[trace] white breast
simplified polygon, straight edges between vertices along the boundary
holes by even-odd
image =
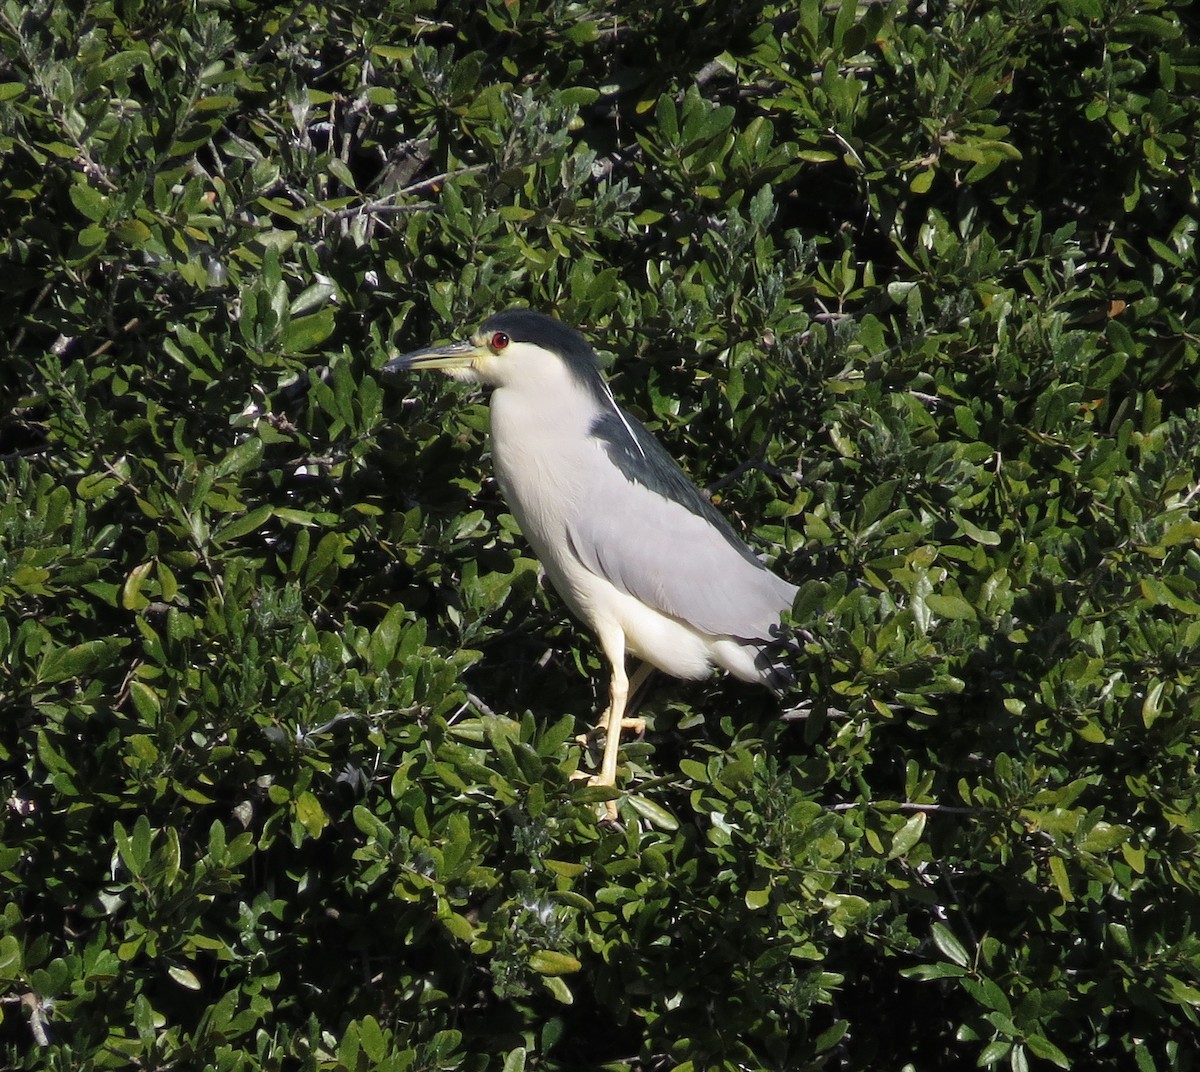
[[[492,444],[494,471],[509,507],[556,589],[575,613],[591,624],[595,622],[577,595],[579,566],[569,552],[566,534],[568,519],[588,503],[588,452],[594,450],[589,434],[594,402],[563,373],[568,382],[557,384],[550,395],[529,389],[528,385],[496,388],[491,399]],[[542,404],[548,396],[559,400],[557,404]]]

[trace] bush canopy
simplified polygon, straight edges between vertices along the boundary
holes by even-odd
[[[1200,26],[1192,4],[1078,0],[619,3],[615,0],[325,3],[0,0],[0,456],[0,1064],[13,1069],[575,1070],[1196,1069],[1200,1022],[1200,300]],[[517,305],[554,313],[593,339],[622,398],[800,593],[792,618],[807,631],[787,703],[739,683],[655,681],[642,708],[650,731],[622,748],[620,825],[597,824],[590,750],[574,740],[605,704],[607,670],[594,642],[548,590],[489,474],[486,398],[436,377],[385,384],[378,370],[394,353],[469,333],[488,314]]]

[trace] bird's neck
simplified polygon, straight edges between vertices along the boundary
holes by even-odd
[[[493,391],[491,402],[491,444],[495,473],[510,508],[526,535],[560,526],[586,494],[582,478],[589,470],[583,452],[596,449],[589,434],[589,419],[596,406],[586,398],[564,398],[560,384],[554,391],[541,391],[523,384],[519,387],[500,387]]]

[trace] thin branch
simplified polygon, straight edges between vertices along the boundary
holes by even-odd
[[[468,691],[466,694],[468,700],[473,705],[482,713],[486,716],[493,717],[498,717],[494,711],[480,698],[472,692]]]
[[[457,721],[469,708],[474,707],[482,714],[489,717],[498,717],[494,711],[480,698],[472,692],[466,691],[467,700],[447,721],[447,725],[454,725]]]
[[[28,457],[33,457],[49,453],[53,445],[49,442],[44,442],[36,445],[17,449],[4,454],[0,454],[0,464],[7,464]]]
[[[297,5],[285,15],[275,33],[269,37],[249,59],[245,66],[247,70],[253,69],[284,37],[302,10],[301,6]]]
[[[106,353],[117,341],[114,337],[110,337],[91,352],[87,357],[94,358]],[[122,334],[127,334],[137,327],[140,322],[139,318],[135,317],[125,323],[120,330]]]
[[[429,189],[457,177],[485,170],[486,165],[471,166],[440,174],[405,187],[366,204],[346,207],[329,213],[329,217],[335,221],[365,214],[398,213],[413,211],[422,206],[395,205],[390,202]]]
[[[965,930],[972,945],[977,949],[979,944],[979,938],[970,920],[970,913],[965,910],[954,883],[949,870],[938,875],[944,882],[959,910],[958,917]]]
[[[342,209],[330,214],[330,218],[336,222],[341,222],[346,219],[364,216],[379,217],[429,211],[437,207],[432,201],[420,201],[409,204],[397,205],[375,204],[353,208]]]
[[[885,810],[906,813],[916,813],[978,815],[984,814],[984,809],[961,806],[943,805],[935,803],[926,803],[862,801],[837,804],[827,806],[827,810],[842,813],[865,807],[875,807]]]
[[[10,352],[14,353],[19,351],[27,330],[27,322],[51,293],[52,286],[51,282],[46,282],[35,297],[32,304],[25,314],[12,342]]]
[[[767,464],[765,460],[765,452],[760,452],[756,457],[742,461],[735,468],[725,475],[709,483],[704,490],[710,497],[718,491],[739,479],[742,475],[751,470],[756,469],[775,477],[780,477],[784,474],[778,467]]]

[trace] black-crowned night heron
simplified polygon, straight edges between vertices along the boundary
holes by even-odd
[[[602,374],[596,354],[577,331],[548,316],[519,308],[492,316],[467,340],[405,354],[389,362],[384,371],[439,369],[451,377],[491,386],[491,437],[494,471],[512,512],[560,597],[595,632],[612,669],[609,706],[599,721],[606,741],[596,784],[615,787],[619,740],[631,687],[625,666],[628,653],[645,661],[632,680],[635,691],[651,665],[678,678],[702,679],[716,666],[745,681],[778,687],[786,678],[774,660],[784,612],[792,606],[797,589],[768,570],[644,426],[617,404]]]

